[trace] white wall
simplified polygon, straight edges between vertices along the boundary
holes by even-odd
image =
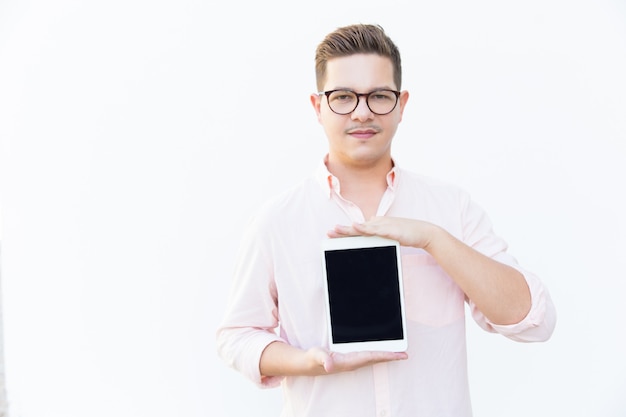
[[[7,387],[12,417],[202,417],[277,416],[281,391],[261,391],[217,360],[213,335],[223,308],[243,223],[262,200],[308,174],[323,155],[326,143],[307,98],[314,91],[313,52],[322,37],[337,26],[358,22],[382,24],[401,49],[404,63],[404,86],[412,94],[394,146],[397,159],[404,167],[463,185],[484,206],[522,264],[541,275],[551,291],[559,313],[558,328],[548,344],[518,344],[469,326],[470,373],[475,415],[482,417],[521,416],[622,417],[626,411],[625,270],[626,4],[622,1],[400,1],[242,2],[115,0],[107,2],[6,0],[0,4],[0,169],[2,216],[2,286]]]

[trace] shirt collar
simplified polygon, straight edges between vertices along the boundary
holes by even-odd
[[[329,156],[327,154],[320,163],[316,172],[315,177],[318,183],[323,190],[325,194],[327,194],[329,198],[332,196],[333,191],[340,195],[340,186],[339,179],[329,172],[326,164]],[[396,162],[394,158],[392,158],[393,167],[386,176],[387,185],[393,192],[397,186],[398,182],[399,170]]]

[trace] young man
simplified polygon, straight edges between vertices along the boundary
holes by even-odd
[[[310,100],[329,141],[329,150],[315,175],[265,205],[254,219],[243,242],[228,310],[217,334],[219,356],[263,388],[282,384],[285,394],[283,417],[382,416],[406,417],[423,416],[471,417],[465,341],[465,302],[469,303],[474,320],[483,328],[518,341],[546,341],[555,326],[555,310],[547,292],[537,277],[521,268],[506,251],[506,243],[494,234],[485,213],[460,189],[409,172],[396,165],[391,155],[391,143],[410,95],[401,89],[400,52],[379,26],[355,25],[337,29],[323,40],[316,50],[317,93]],[[323,239],[356,235],[379,235],[401,242],[409,346],[407,352],[363,352],[344,354],[328,351],[320,244]]]

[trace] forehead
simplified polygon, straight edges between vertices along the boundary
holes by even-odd
[[[328,90],[340,88],[348,88],[357,91],[367,91],[377,88],[387,88],[396,89],[393,74],[393,65],[391,59],[375,54],[357,54],[348,56],[333,58],[327,62],[324,90]]]

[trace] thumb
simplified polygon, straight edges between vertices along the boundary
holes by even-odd
[[[320,354],[321,363],[326,373],[332,373],[334,369],[334,361],[332,356],[333,355],[326,351],[322,351]]]

